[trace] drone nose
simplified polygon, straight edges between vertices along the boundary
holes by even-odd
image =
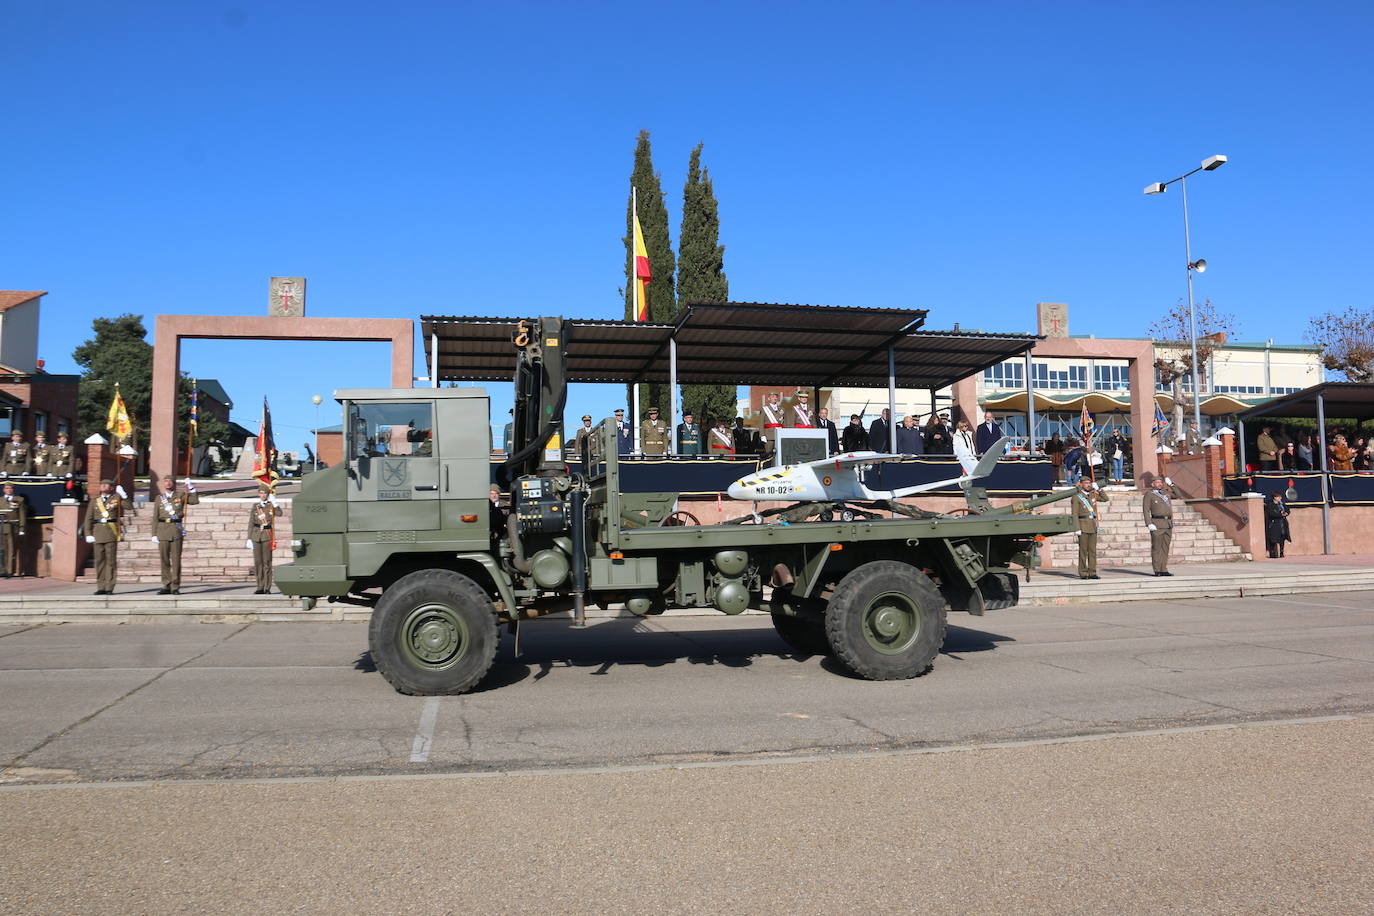
[[[748,487],[737,481],[729,485],[727,490],[727,494],[730,498],[742,500],[749,499],[751,494],[751,488]]]

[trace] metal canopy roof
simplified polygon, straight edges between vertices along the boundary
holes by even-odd
[[[1325,417],[1333,418],[1363,420],[1374,418],[1374,384],[1356,383],[1326,382],[1294,393],[1269,400],[1237,415],[1241,422],[1260,417],[1292,417],[1317,418],[1317,395],[1322,396]]]
[[[674,324],[646,324],[626,321],[571,319],[567,343],[568,379],[577,382],[668,382],[670,341],[676,339],[678,384],[712,384],[886,387],[888,381],[887,348],[893,347],[898,387],[938,389],[1031,348],[1039,338],[1035,335],[921,330],[926,310],[745,303],[692,303],[685,307]],[[441,381],[508,381],[513,374],[512,344],[517,318],[421,316],[425,352],[431,375]],[[432,347],[438,341],[438,367]]]

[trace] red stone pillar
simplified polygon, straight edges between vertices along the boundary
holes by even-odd
[[[1157,475],[1162,473],[1156,462],[1152,460],[1149,445],[1151,438],[1147,432],[1153,427],[1155,405],[1154,390],[1153,344],[1146,340],[1145,347],[1148,354],[1140,354],[1130,359],[1128,365],[1128,376],[1131,399],[1132,446],[1134,467],[1134,481],[1137,489],[1147,489],[1145,475],[1152,472]]]
[[[1221,442],[1221,451],[1222,471],[1223,475],[1233,475],[1237,472],[1236,463],[1237,459],[1235,447],[1235,432],[1228,428],[1224,428],[1215,433]]]
[[[121,461],[118,456],[102,437],[96,434],[84,441],[87,448],[86,461],[87,489],[90,494],[98,493],[100,481],[104,479],[113,480],[116,484],[124,486],[126,492],[132,497],[132,491],[136,459],[130,458]]]
[[[1215,499],[1220,498],[1224,495],[1224,489],[1222,475],[1222,452],[1225,447],[1221,441],[1213,437],[1204,442],[1203,449],[1205,464],[1205,476],[1207,497]]]
[[[66,581],[75,581],[83,568],[89,548],[80,533],[81,518],[85,507],[80,503],[54,503],[51,528],[49,577]]]
[[[968,421],[971,428],[976,427],[981,419],[978,409],[977,398],[977,380],[976,375],[957,380],[952,387],[953,403],[957,416],[951,417],[952,421],[957,424],[957,420],[962,418]]]

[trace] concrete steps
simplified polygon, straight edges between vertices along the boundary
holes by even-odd
[[[1108,502],[1101,505],[1098,557],[1099,567],[1148,566],[1150,562],[1149,533],[1143,518],[1143,490],[1108,488]],[[1253,559],[1229,538],[1214,527],[1198,512],[1177,499],[1174,504],[1174,532],[1171,547],[1171,564],[1192,563],[1230,562]],[[1057,568],[1071,567],[1076,561],[1077,548],[1069,538],[1055,538],[1053,564]],[[1063,514],[1071,511],[1069,500],[1045,507],[1048,514]]]
[[[1287,595],[1302,595],[1374,590],[1374,568],[1330,566],[1302,569],[1274,565],[1237,567],[1234,572],[1227,569],[1211,570],[1208,575],[1184,574],[1159,578],[1149,575],[1147,570],[1120,570],[1104,573],[1102,579],[1085,581],[1059,573],[1033,574],[1030,582],[1021,581],[1020,605],[1103,604],[1127,601]]]

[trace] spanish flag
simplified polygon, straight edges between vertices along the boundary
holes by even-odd
[[[636,207],[633,217],[633,228],[634,258],[636,305],[635,321],[648,322],[648,285],[651,279],[651,270],[646,246]]]
[[[275,484],[279,476],[276,470],[276,451],[273,439],[272,423],[267,400],[265,396],[252,475],[256,479],[271,490],[275,491]]]
[[[127,439],[132,432],[133,428],[120,392],[118,383],[116,383],[116,389],[113,401],[108,411],[106,429],[116,438],[122,440]]]

